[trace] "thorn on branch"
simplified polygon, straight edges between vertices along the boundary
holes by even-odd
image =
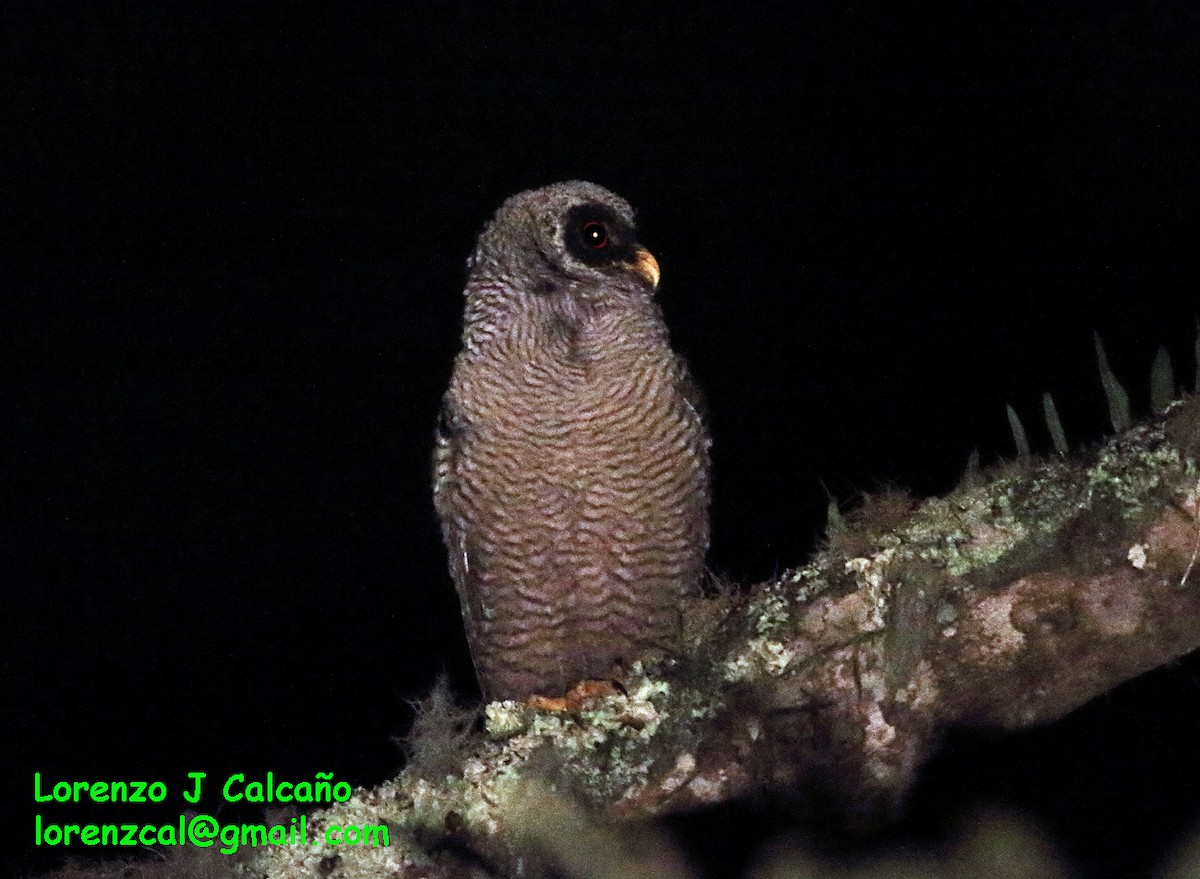
[[[1066,456],[1069,452],[1069,448],[1061,421],[1051,394],[1047,391],[1043,396],[1043,410],[1047,427],[1056,453],[1061,456]]]
[[[1132,426],[1132,420],[1128,395],[1109,366],[1107,356],[1101,339],[1098,333],[1094,333],[1094,339],[1099,371],[1110,414],[1110,421],[1116,433],[1123,433]]]
[[[1152,409],[1157,414],[1163,414],[1175,397],[1175,384],[1172,365],[1169,355],[1165,347],[1160,345],[1157,351],[1152,365],[1150,389]]]
[[[1008,421],[1013,437],[1018,461],[1023,464],[1029,463],[1033,457],[1025,430],[1016,412],[1011,405],[1006,405]]]

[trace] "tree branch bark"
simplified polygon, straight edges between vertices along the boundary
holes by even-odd
[[[458,775],[422,778],[415,762],[395,780],[315,815],[312,824],[385,824],[394,832],[388,849],[269,848],[250,867],[273,878],[327,871],[333,862],[342,876],[529,875],[540,863],[573,864],[585,837],[594,876],[630,846],[627,834],[604,836],[604,822],[629,821],[729,800],[765,788],[819,785],[834,793],[850,814],[870,817],[900,801],[942,730],[962,724],[1020,728],[1057,719],[1100,693],[1200,646],[1200,403],[1176,403],[1168,416],[1125,432],[1089,454],[1010,466],[914,508],[891,497],[869,501],[806,567],[740,593],[695,600],[687,609],[688,650],[672,666],[631,670],[624,695],[601,697],[571,713],[547,713],[509,702],[487,706],[487,739],[473,742]],[[661,844],[657,876],[685,875]]]

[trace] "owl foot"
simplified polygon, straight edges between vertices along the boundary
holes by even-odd
[[[544,711],[566,713],[577,713],[587,707],[589,702],[608,696],[625,694],[624,688],[617,681],[596,679],[584,679],[577,684],[562,697],[551,697],[539,695],[533,695],[527,698],[526,704],[535,709]]]

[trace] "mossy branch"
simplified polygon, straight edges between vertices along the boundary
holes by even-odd
[[[949,495],[918,505],[894,494],[870,501],[839,527],[809,565],[768,583],[692,602],[688,609],[688,650],[671,666],[631,670],[624,694],[604,697],[557,715],[506,702],[487,706],[487,737],[477,740],[455,773],[436,778],[415,770],[315,817],[312,824],[386,824],[393,832],[389,849],[269,848],[249,868],[271,878],[327,872],[334,857],[339,876],[532,875],[541,864],[571,875],[637,875],[638,851],[656,852],[650,875],[687,875],[669,846],[605,829],[611,824],[724,801],[768,788],[818,786],[835,794],[848,814],[870,817],[900,801],[942,730],[962,724],[1019,728],[1053,720],[1124,681],[1200,647],[1200,402],[1175,403],[1166,416],[1124,432],[1092,453],[1019,463],[978,477]]]

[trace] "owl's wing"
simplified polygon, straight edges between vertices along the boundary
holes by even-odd
[[[710,463],[711,435],[708,429],[708,422],[706,402],[701,388],[694,380],[685,360],[681,356],[675,355],[678,390],[697,420],[697,429],[694,435],[697,443],[696,450],[702,461],[698,501],[702,511],[695,521],[699,522],[696,540],[706,551],[709,545],[709,532],[707,510],[711,497],[711,472]]]
[[[443,400],[435,433],[435,444],[433,460],[433,500],[441,525],[444,541],[448,551],[450,572],[459,596],[464,618],[468,631],[473,631],[472,611],[475,601],[470,593],[470,565],[465,531],[455,506],[457,491],[454,481],[454,461],[460,450],[463,431],[462,421],[448,393]]]
[[[696,383],[684,358],[676,353],[675,360],[676,382],[680,392],[686,402],[695,414],[700,424],[706,426],[708,422],[706,400],[700,386]],[[707,429],[703,432],[707,437]]]
[[[448,517],[447,502],[452,461],[454,454],[454,437],[456,429],[456,418],[452,403],[447,395],[443,400],[435,430],[435,444],[433,460],[433,500],[439,517],[444,526]]]

